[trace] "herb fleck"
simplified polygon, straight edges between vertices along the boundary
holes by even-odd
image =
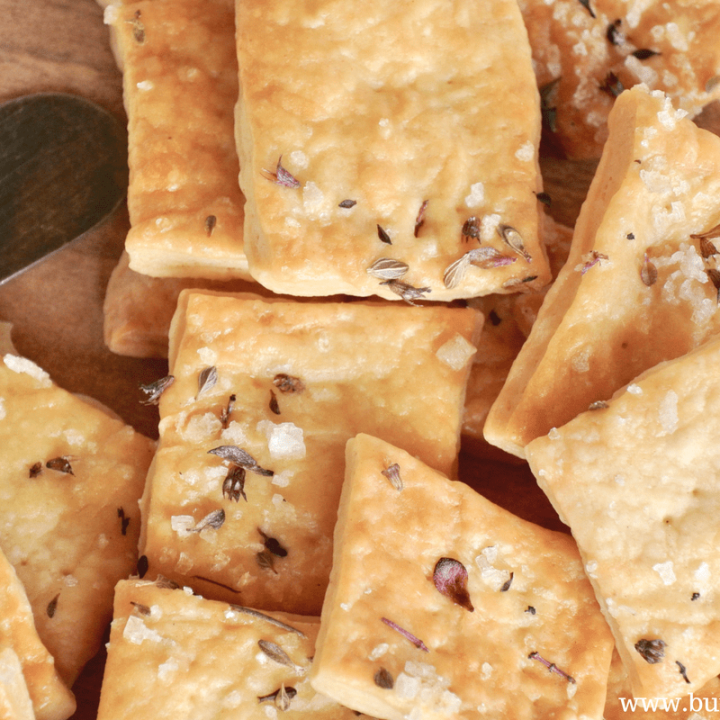
[[[232,611],[248,615],[254,618],[263,620],[275,626],[298,635],[302,638],[306,638],[306,635],[298,629],[259,611],[243,606],[231,604],[230,607]]]
[[[238,502],[241,496],[247,503],[247,497],[244,490],[246,471],[243,467],[235,465],[230,468],[226,477],[223,482],[222,489],[222,496],[232,501]]]
[[[508,225],[499,225],[497,231],[505,243],[513,250],[519,254],[529,263],[531,263],[532,259],[530,255],[525,249],[522,237],[516,229]]]
[[[700,593],[698,592],[693,592],[691,597],[691,601],[694,601],[700,598]]]
[[[267,569],[273,571],[273,573],[278,574],[274,567],[274,560],[272,555],[266,549],[256,554],[256,561],[259,566],[263,569]]]
[[[350,199],[345,199],[339,203],[339,207],[346,209],[348,209],[354,207],[357,203],[357,201]]]
[[[576,266],[575,269],[580,271],[582,275],[588,272],[591,268],[605,260],[609,260],[608,256],[597,251],[594,250],[582,256],[583,264]]]
[[[623,92],[624,88],[623,84],[615,73],[609,72],[605,77],[604,81],[599,85],[599,89],[608,94],[615,99]]]
[[[144,578],[149,568],[149,562],[146,554],[139,557],[136,567],[137,574],[140,579]]]
[[[264,171],[273,177],[276,184],[290,188],[296,188],[300,187],[300,182],[288,171],[283,167],[281,162],[282,158],[282,154],[278,160],[275,173],[267,170]]]
[[[500,589],[500,592],[507,592],[510,588],[512,584],[514,576],[514,572],[511,572],[509,578],[503,585]]]
[[[650,664],[658,664],[664,657],[664,650],[666,643],[660,639],[647,640],[649,639],[640,639],[634,646],[637,652]]]
[[[472,239],[480,240],[480,226],[476,216],[470,216],[464,223],[462,227],[461,233],[463,241],[468,241]]]
[[[528,606],[526,610],[524,612],[533,615],[537,614],[536,613],[536,608],[533,606]]]
[[[650,287],[656,283],[658,275],[656,266],[650,260],[647,251],[644,255],[644,260],[640,275],[643,283],[647,286]]]
[[[29,478],[34,479],[42,473],[42,463],[38,461],[31,466],[29,470]]]
[[[403,484],[400,473],[400,467],[398,463],[393,463],[385,469],[380,472],[387,478],[395,489],[399,491],[403,490]]]
[[[47,614],[49,618],[53,618],[56,612],[59,598],[59,592],[48,604],[46,610]]]
[[[468,579],[468,573],[464,565],[453,558],[444,557],[437,561],[433,573],[433,581],[436,588],[440,593],[470,612],[474,611],[467,587]]]
[[[542,122],[551,132],[555,133],[557,129],[557,110],[556,106],[557,94],[557,89],[561,78],[558,77],[539,88],[541,103]]]
[[[407,303],[414,306],[416,305],[415,300],[424,299],[423,294],[431,292],[431,288],[427,287],[417,288],[399,280],[388,280],[380,283],[381,285],[385,285],[393,292],[401,297]]]
[[[384,280],[389,280],[402,278],[407,272],[409,268],[407,264],[401,261],[389,258],[380,258],[369,267],[366,272],[374,277]]]
[[[264,696],[258,696],[258,703],[273,702],[276,707],[282,711],[286,711],[290,708],[291,701],[297,694],[296,688],[290,687],[286,687],[281,684],[281,688],[274,692]]]
[[[278,415],[282,414],[275,394],[271,389],[270,391],[270,395],[269,408],[274,414]]]
[[[687,684],[691,684],[691,682],[687,675],[686,668],[681,662],[677,661],[675,661],[681,675]]]
[[[546,667],[551,673],[555,673],[565,678],[570,683],[574,684],[576,683],[575,679],[552,663],[546,660],[536,652],[531,652],[527,658],[538,661]]]
[[[245,450],[233,445],[220,446],[209,451],[208,454],[213,454],[238,466],[264,476],[271,476],[275,474],[272,470],[267,470],[259,466],[257,462]]]
[[[275,643],[261,639],[258,642],[259,647],[268,658],[281,665],[296,669],[298,667],[281,647]]]
[[[700,237],[700,249],[702,257],[706,260],[715,255],[718,254],[718,250],[712,241],[706,237]]]
[[[626,239],[629,240],[634,240],[635,238],[635,237],[634,233],[631,232],[626,235]]]
[[[640,60],[644,60],[657,55],[659,55],[662,53],[648,49],[638,49],[631,54],[635,57]]]
[[[497,326],[501,324],[502,320],[495,310],[493,308],[488,315],[488,319],[493,326]]]
[[[394,685],[394,680],[391,674],[388,670],[382,667],[374,674],[374,684],[383,689],[393,689]]]
[[[217,217],[211,214],[206,217],[204,225],[207,236],[210,237],[216,225],[217,221]]]
[[[538,200],[539,201],[548,207],[552,207],[552,200],[550,195],[546,192],[535,193]]]
[[[143,24],[140,19],[141,15],[141,11],[137,10],[134,14],[133,20],[129,22],[131,22],[133,30],[133,36],[135,40],[138,44],[143,44],[145,41],[145,29]]]
[[[265,547],[269,552],[278,557],[285,557],[288,555],[288,551],[284,548],[276,538],[269,536],[259,528],[257,528],[258,533],[263,537]]]
[[[301,392],[306,388],[300,378],[284,374],[277,374],[273,380],[273,384],[283,394]]]
[[[145,616],[149,616],[151,613],[151,609],[147,606],[143,604],[137,602],[131,601],[130,605],[131,604],[138,613]]]
[[[580,4],[584,6],[592,18],[594,19],[596,18],[596,14],[595,13],[590,6],[589,0],[579,0]]]
[[[420,230],[423,225],[425,221],[425,213],[429,202],[428,200],[424,200],[420,207],[415,221],[414,230],[414,236],[417,238]]]
[[[392,245],[392,241],[390,237],[384,229],[377,223],[377,230],[378,238],[384,243]]]
[[[130,518],[125,515],[124,509],[121,507],[117,509],[117,515],[121,522],[121,533],[124,537],[127,533],[127,529],[130,522]]]
[[[51,459],[46,462],[46,468],[54,470],[66,474],[74,475],[72,467],[69,461],[69,456],[61,456]]]
[[[175,379],[173,375],[169,375],[151,383],[144,385],[140,384],[140,390],[149,397],[142,403],[146,405],[157,405],[163,392],[173,383]]]
[[[382,616],[381,621],[402,635],[418,648],[426,652],[429,652],[429,650],[422,640],[421,640],[392,621]]]
[[[198,391],[196,396],[196,400],[204,393],[210,390],[216,385],[218,378],[217,368],[214,366],[210,366],[203,369],[199,375],[198,380]]]
[[[189,528],[187,532],[194,532],[199,533],[208,528],[215,529],[219,529],[225,523],[225,513],[223,509],[219,509],[209,513],[196,524],[194,528]]]
[[[623,45],[625,41],[624,34],[621,29],[622,19],[617,19],[608,25],[606,32],[606,36],[608,40],[612,45],[617,46]]]
[[[230,394],[228,401],[227,406],[221,410],[220,417],[220,421],[223,428],[228,428],[230,416],[233,411],[236,399],[236,394]]]

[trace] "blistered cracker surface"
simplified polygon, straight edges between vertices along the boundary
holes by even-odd
[[[634,694],[647,697],[682,696],[701,687],[720,670],[720,608],[717,593],[720,562],[716,519],[720,502],[715,485],[719,464],[716,441],[720,394],[716,379],[720,345],[715,339],[689,355],[657,366],[617,393],[607,408],[585,413],[563,427],[526,447],[533,473],[576,538],[588,573],[614,632],[619,651],[630,677]],[[665,642],[664,655],[657,663],[648,663],[634,646],[641,639]]]
[[[547,105],[555,110],[555,137],[570,158],[588,158],[599,157],[607,137],[607,120],[614,101],[613,94],[603,87],[620,82],[619,88],[627,89],[639,83],[667,92],[675,104],[695,116],[708,102],[720,98],[720,46],[717,39],[720,34],[720,3],[715,0],[694,0],[678,3],[669,3],[656,0],[637,2],[630,0],[589,0],[589,9],[577,0],[521,0],[520,7],[527,27],[538,85],[542,88],[559,79],[548,99]],[[658,54],[644,59],[633,56],[639,50],[650,50]]]
[[[128,116],[130,182],[128,196],[131,229],[126,242],[133,270],[155,276],[227,278],[249,277],[243,246],[243,197],[238,187],[238,160],[234,147],[233,112],[238,93],[232,1],[210,0],[199,4],[188,0],[148,0],[109,7],[104,15],[116,34],[124,70],[124,100]]]
[[[313,655],[318,626],[317,618],[272,613],[273,618],[290,625],[305,636],[280,628],[268,622],[231,609],[230,605],[187,594],[183,589],[161,589],[150,583],[135,580],[118,583],[98,720],[126,718],[136,720],[190,717],[200,720],[300,718],[310,716],[325,719],[353,719],[355,714],[311,689],[307,675]],[[274,693],[283,686],[297,691],[286,711],[279,710],[272,701],[259,702],[258,698]],[[274,662],[260,648],[258,641],[274,643],[286,653],[293,667]]]
[[[720,223],[720,138],[695,126],[662,97],[636,87],[618,98],[611,120],[611,136],[577,223],[570,258],[549,291],[533,328],[486,423],[486,438],[521,455],[527,442],[572,419],[592,403],[608,399],[614,391],[657,362],[684,354],[720,330],[716,289],[707,271],[716,268],[717,255],[703,259],[700,240],[690,235],[706,233]],[[658,274],[654,282],[645,279],[651,263]],[[593,251],[606,256],[593,265]]]
[[[322,616],[311,680],[315,688],[332,696],[342,697],[355,709],[393,720],[405,717],[573,718],[601,716],[613,641],[595,600],[571,538],[527,523],[496,507],[461,483],[447,480],[406,453],[378,439],[361,434],[348,444],[347,472],[336,531],[333,573]],[[433,568],[442,556],[460,561],[467,570],[472,613],[439,592],[433,582]],[[381,472],[393,463],[398,463],[404,489],[398,491]],[[426,653],[381,620],[386,617],[425,643]],[[392,690],[377,686],[373,677],[383,667],[395,679]],[[528,656],[534,652],[570,675],[574,684]]]
[[[32,711],[37,720],[64,720],[74,713],[76,705],[74,697],[57,675],[52,657],[39,639],[34,623],[32,610],[23,587],[12,566],[0,551],[0,586],[4,589],[0,595],[0,648],[10,648],[17,655],[32,704]]]
[[[526,33],[516,4],[507,0],[385,3],[378,0],[359,4],[342,0],[302,3],[280,0],[258,4],[237,0],[238,51],[241,89],[237,113],[238,152],[241,160],[241,185],[246,195],[246,248],[253,276],[273,291],[300,295],[377,294],[396,301],[397,295],[365,271],[378,259],[387,256],[410,266],[402,280],[415,288],[431,288],[430,299],[441,300],[487,294],[534,276],[530,286],[542,287],[550,278],[538,241],[538,206],[535,194],[541,190],[537,159],[540,125],[538,101]],[[457,288],[447,289],[442,281],[446,268],[478,243],[462,241],[462,225],[472,216],[485,223],[481,242],[513,255],[513,264],[493,269],[470,268]],[[495,230],[499,224],[513,226],[521,234],[532,263],[509,250]],[[284,168],[299,182],[298,188],[280,186],[273,177],[280,157]],[[415,236],[416,219],[426,200],[424,223]],[[379,225],[393,244],[379,240]],[[338,206],[345,200],[357,202],[349,210]]]
[[[175,381],[161,399],[160,447],[148,479],[143,550],[149,559],[151,574],[158,572],[198,588],[203,594],[265,608],[319,613],[330,569],[332,536],[343,477],[345,441],[360,431],[371,430],[394,441],[449,475],[455,472],[464,394],[480,317],[473,309],[414,308],[398,305],[268,302],[186,291],[181,295],[171,334],[170,365]],[[230,463],[208,451],[231,444],[248,452],[261,467],[274,472],[272,478],[247,470],[244,488],[247,499],[223,497],[222,489]],[[178,515],[191,517],[195,523],[218,509],[226,513],[222,527],[189,533],[175,530]],[[256,556],[266,550],[260,530],[287,549],[286,558],[270,554],[274,569],[260,567]],[[278,373],[300,379],[304,390],[283,393],[273,382]],[[216,367],[218,382],[197,397],[199,374],[207,367]],[[224,429],[220,417],[232,393],[237,397]],[[289,444],[277,448],[277,434],[288,431],[293,438]],[[273,393],[280,415],[270,409]]]
[[[155,444],[120,422],[52,384],[46,373],[26,359],[5,355],[0,367],[0,443],[4,449],[0,461],[0,547],[15,569],[27,592],[40,638],[54,657],[59,675],[71,685],[85,663],[96,653],[111,612],[113,585],[135,567],[140,521],[138,502]],[[45,462],[67,456],[73,475],[45,467]],[[30,468],[41,462],[40,475],[30,478]],[[128,521],[123,535],[120,508]]]

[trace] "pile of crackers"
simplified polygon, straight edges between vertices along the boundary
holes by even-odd
[[[345,0],[138,0],[102,3],[123,80],[129,135],[131,231],[105,300],[105,340],[112,351],[136,357],[168,357],[169,374],[144,388],[147,403],[159,405],[159,441],[146,439],[91,399],[71,396],[12,347],[8,326],[0,334],[0,427],[4,432],[0,569],[7,590],[0,603],[0,707],[9,718],[65,720],[76,710],[71,686],[112,622],[98,718],[372,717],[390,720],[436,718],[620,718],[627,698],[695,699],[676,714],[684,719],[720,693],[720,530],[720,335],[720,138],[696,126],[691,118],[720,94],[720,2],[635,3],[618,0],[470,0],[352,3]],[[521,519],[456,480],[461,439],[466,450],[528,465],[570,533],[554,532]],[[542,135],[571,158],[601,157],[574,230],[556,223],[547,212],[538,156]]]

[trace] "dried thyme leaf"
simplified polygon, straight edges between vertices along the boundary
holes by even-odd
[[[400,467],[398,463],[394,463],[380,472],[387,478],[395,489],[402,492],[403,484],[400,474]]]
[[[502,224],[497,227],[497,232],[508,246],[523,257],[529,264],[533,261],[530,255],[525,249],[522,237],[518,231],[511,226]]]
[[[56,612],[59,598],[59,592],[48,604],[46,610],[47,614],[49,618],[53,618]]]
[[[230,468],[222,486],[222,497],[238,503],[241,496],[247,503],[247,497],[244,490],[246,471],[243,467],[235,465]]]
[[[209,513],[196,524],[194,528],[188,529],[188,532],[194,532],[198,533],[208,528],[215,529],[219,529],[225,523],[225,513],[223,509],[219,509]]]
[[[300,187],[300,182],[288,171],[283,167],[281,162],[282,158],[281,154],[277,163],[276,170],[274,173],[267,170],[264,171],[273,177],[276,184],[290,188],[296,188]]]
[[[419,232],[423,225],[425,221],[425,213],[429,202],[428,200],[424,200],[420,207],[420,208],[416,217],[414,228],[414,237],[418,237]]]
[[[686,668],[682,663],[676,660],[675,662],[679,669],[679,671],[681,675],[687,684],[691,684],[691,682],[687,675]]]
[[[695,234],[691,234],[690,237],[694,239],[709,239],[716,238],[720,237],[720,224],[719,224],[709,230],[702,233]]]
[[[238,466],[264,476],[274,476],[274,471],[265,469],[259,466],[257,462],[245,450],[233,445],[220,446],[209,451],[208,454],[213,454]]]
[[[211,214],[206,217],[204,225],[207,236],[210,237],[216,225],[217,221],[217,217]]]
[[[647,640],[649,639],[640,639],[634,646],[637,652],[650,664],[656,664],[662,661],[664,657],[664,651],[666,644],[663,640],[659,639]]]
[[[274,565],[274,560],[272,555],[268,550],[264,550],[256,554],[256,561],[259,566],[263,569],[273,570],[273,573],[277,574]]]
[[[588,12],[593,19],[597,18],[595,13],[590,6],[589,0],[579,0],[580,4],[584,7],[585,7]]]
[[[133,19],[129,21],[132,25],[133,31],[133,36],[135,40],[138,44],[143,44],[145,41],[145,29],[144,24],[140,21],[141,13],[140,9],[135,11]]]
[[[467,589],[468,573],[464,565],[453,558],[443,557],[436,563],[433,574],[433,581],[436,588],[439,592],[470,612],[475,611]]]
[[[281,647],[275,643],[261,639],[258,642],[259,647],[268,658],[281,665],[295,669],[299,669],[299,666],[295,664]]]
[[[624,87],[622,83],[615,73],[611,72],[608,72],[603,81],[599,86],[599,89],[608,94],[615,99],[624,91]]]
[[[595,401],[589,405],[588,410],[594,411],[593,410],[605,409],[609,407],[609,404],[605,401]]]
[[[300,630],[283,622],[254,609],[242,606],[231,604],[230,607],[233,611],[251,616],[251,617],[265,621],[275,626],[298,635],[302,638],[306,639],[306,635]]]
[[[130,522],[130,518],[125,515],[124,509],[121,507],[117,509],[117,515],[121,522],[121,533],[124,537],[127,533],[127,529]]]
[[[147,606],[143,604],[137,602],[131,601],[130,605],[131,604],[134,608],[140,615],[149,616],[151,613],[151,609]]]
[[[149,397],[141,404],[150,405],[157,405],[162,394],[174,382],[175,378],[173,375],[169,375],[151,383],[146,385],[141,384],[139,387],[141,391],[145,393]]]
[[[393,689],[394,685],[394,680],[391,674],[388,670],[382,667],[374,674],[374,684],[383,689]]]
[[[223,428],[227,428],[229,423],[230,416],[233,411],[236,399],[236,394],[230,394],[227,406],[221,410],[220,419],[221,424]]]
[[[468,241],[472,239],[480,240],[480,225],[476,216],[470,216],[464,223],[462,227],[461,233],[463,241]]]
[[[510,588],[512,584],[514,577],[514,572],[511,572],[509,578],[503,585],[500,589],[500,592],[507,592]]]
[[[377,223],[377,230],[378,238],[384,243],[392,245],[392,241],[390,237],[384,229]]]
[[[464,277],[470,264],[469,261],[468,253],[464,253],[460,258],[455,261],[446,269],[443,277],[443,281],[447,289],[452,289],[458,286]]]
[[[269,552],[278,557],[285,557],[288,555],[288,551],[283,547],[277,539],[270,536],[265,533],[259,528],[257,528],[258,533],[263,537],[265,547]]]
[[[198,380],[198,391],[196,396],[196,400],[204,393],[210,390],[216,385],[218,378],[217,368],[214,366],[210,366],[203,369],[199,375]]]
[[[634,57],[640,60],[644,60],[662,53],[648,49],[639,49],[631,53]]]
[[[430,287],[417,288],[399,280],[388,280],[380,283],[382,285],[386,285],[393,292],[401,297],[406,302],[411,305],[416,306],[415,300],[424,299],[423,294],[432,292]]]
[[[366,271],[370,275],[382,280],[389,280],[402,278],[408,272],[409,266],[405,263],[401,261],[389,258],[380,258],[373,263]]]
[[[144,578],[149,568],[149,563],[148,559],[146,555],[143,555],[138,558],[138,561],[136,567],[137,574],[140,579]]]
[[[273,384],[282,394],[303,392],[302,391],[306,388],[300,378],[284,374],[277,374],[273,380]]]
[[[354,207],[357,203],[357,201],[350,199],[345,199],[339,203],[339,207],[346,209],[348,209]]]
[[[565,678],[570,683],[575,684],[576,680],[564,671],[559,668],[553,663],[549,662],[543,658],[537,652],[533,652],[529,654],[528,658],[541,662],[544,666],[548,668],[549,672],[553,673],[553,672]]]
[[[701,254],[704,260],[706,260],[715,255],[718,254],[718,250],[712,241],[708,238],[702,237],[700,240],[700,248]]]
[[[46,462],[46,468],[54,470],[66,474],[74,475],[72,467],[69,461],[69,456],[61,456],[51,459]]]
[[[622,19],[617,19],[608,25],[606,32],[606,37],[611,44],[615,46],[622,46],[625,42],[625,36],[621,29]]]
[[[269,408],[274,414],[278,415],[282,414],[275,394],[271,389],[270,391],[270,395]]]
[[[644,260],[640,275],[642,281],[646,286],[650,287],[656,283],[658,275],[657,268],[650,260],[647,251],[644,255]]]
[[[29,470],[29,478],[34,479],[42,473],[42,463],[38,461],[31,466]]]
[[[297,694],[296,688],[290,687],[285,687],[284,683],[279,690],[264,696],[258,696],[258,703],[272,702],[280,711],[286,711],[290,708],[291,701]]]
[[[411,642],[416,647],[426,652],[429,652],[429,650],[422,640],[421,640],[392,621],[382,616],[381,621],[399,633]]]

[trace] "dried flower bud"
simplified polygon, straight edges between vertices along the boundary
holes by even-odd
[[[382,285],[386,285],[393,292],[401,297],[407,303],[414,306],[416,305],[415,300],[422,299],[424,294],[432,292],[430,287],[417,288],[398,280],[389,280],[379,283]]]
[[[139,578],[142,579],[146,575],[149,568],[149,563],[148,559],[146,555],[141,555],[138,559],[136,567],[136,571]]]
[[[402,278],[408,272],[409,266],[405,263],[401,261],[389,258],[379,258],[365,271],[369,274],[381,280],[389,280]]]
[[[350,199],[345,199],[339,203],[339,207],[343,208],[344,209],[348,209],[354,207],[357,203],[357,201]]]
[[[199,521],[194,528],[190,528],[187,532],[195,532],[199,533],[208,528],[215,529],[219,529],[225,523],[225,513],[223,509],[219,509],[211,512]]]
[[[53,618],[56,612],[59,598],[59,593],[47,604],[46,612],[49,618]]]
[[[162,394],[173,383],[175,379],[173,375],[169,375],[147,385],[140,384],[140,390],[145,393],[149,397],[142,403],[146,405],[157,405]]]
[[[411,642],[416,647],[426,652],[430,652],[424,642],[392,621],[382,616],[381,621],[399,633]]]
[[[268,550],[264,550],[256,554],[256,561],[259,566],[263,569],[267,569],[273,571],[273,573],[278,574],[274,567],[274,560],[272,554],[267,551]]]
[[[223,428],[227,428],[229,423],[230,416],[233,411],[236,398],[236,394],[230,394],[227,406],[221,410],[220,417],[220,421]]]
[[[300,187],[300,182],[288,171],[281,165],[282,155],[281,155],[278,160],[275,173],[265,170],[263,170],[275,179],[275,183],[282,186],[290,188],[296,188]]]
[[[66,474],[74,475],[72,467],[69,461],[71,456],[61,456],[49,460],[45,463],[47,468]]]
[[[609,260],[608,256],[595,250],[594,250],[588,253],[587,253],[582,256],[583,263],[575,267],[575,271],[580,271],[583,275],[588,272],[591,268],[605,260]]]
[[[270,395],[269,408],[274,414],[278,415],[282,414],[275,394],[271,389],[270,391]]]
[[[271,476],[275,474],[272,470],[267,470],[259,466],[257,462],[245,450],[233,445],[220,446],[209,451],[208,454],[213,454],[238,466],[264,476]]]
[[[206,233],[208,237],[210,237],[216,225],[217,221],[217,217],[214,215],[208,215],[205,220],[204,224]]]
[[[429,200],[424,200],[420,207],[420,208],[416,217],[414,229],[414,236],[418,237],[419,232],[425,221],[425,214],[428,204]]]
[[[377,223],[377,230],[378,238],[384,243],[392,245],[392,241],[390,237],[384,229]]]
[[[644,60],[662,53],[648,49],[638,49],[631,53],[634,57],[640,60]]]
[[[502,224],[497,227],[497,232],[508,246],[524,258],[526,262],[531,263],[532,259],[530,255],[525,249],[522,237],[518,231],[511,226]]]
[[[536,652],[529,653],[528,659],[537,660],[547,668],[549,672],[557,674],[563,677],[570,683],[575,684],[577,681],[568,674],[559,668],[553,663],[549,662],[543,658]]]
[[[278,557],[285,557],[288,555],[288,551],[283,547],[277,539],[270,536],[265,533],[259,528],[256,529],[263,538],[265,547],[269,552]]]
[[[282,394],[303,392],[302,391],[306,388],[300,378],[284,374],[277,374],[273,380],[273,384]]]
[[[204,393],[210,390],[216,385],[218,378],[217,368],[214,366],[210,366],[203,369],[199,375],[198,380],[198,391],[196,396],[196,400]]]
[[[258,642],[259,647],[268,658],[281,665],[295,669],[299,667],[295,664],[281,647],[275,643],[261,639]]]
[[[38,461],[31,466],[29,470],[29,478],[34,479],[42,473],[42,463]]]
[[[480,240],[480,226],[476,216],[470,216],[464,223],[462,227],[461,233],[463,241],[468,241],[472,239]]]
[[[402,492],[403,484],[400,474],[400,468],[397,463],[393,463],[388,467],[380,472],[387,478],[395,489]]]
[[[603,82],[599,86],[600,90],[608,94],[613,98],[617,98],[624,90],[624,86],[616,74],[612,72],[608,72]]]
[[[468,573],[464,565],[455,559],[443,557],[436,563],[433,574],[433,581],[436,588],[440,593],[449,598],[456,604],[471,612],[475,611],[467,589]]]
[[[622,19],[617,19],[608,25],[606,32],[606,37],[611,44],[615,46],[622,46],[625,42],[625,38],[624,34],[620,28],[622,23]]]
[[[681,675],[687,684],[691,684],[691,682],[687,675],[686,668],[681,662],[676,660],[675,662],[679,669],[679,671]]]
[[[247,503],[247,497],[244,490],[246,471],[243,467],[237,466],[232,466],[229,470],[222,486],[222,491],[223,497],[239,503],[241,495]]]
[[[383,689],[393,689],[394,685],[394,680],[390,672],[386,668],[381,667],[374,675],[374,684]]]
[[[642,281],[646,286],[650,287],[656,283],[658,275],[657,268],[650,260],[647,251],[644,255],[644,260],[640,275]]]
[[[656,664],[662,661],[664,657],[664,651],[666,644],[663,640],[659,639],[648,640],[646,639],[640,639],[634,646],[637,652],[650,664]]]

